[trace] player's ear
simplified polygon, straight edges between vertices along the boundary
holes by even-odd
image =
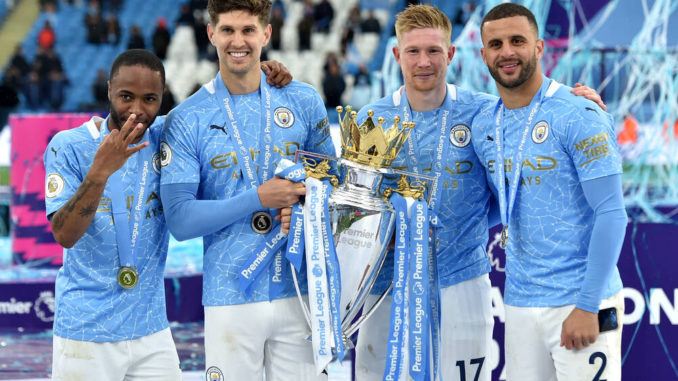
[[[400,52],[398,47],[397,45],[393,47],[392,50],[394,57],[399,64],[400,64]]]
[[[448,48],[447,59],[447,64],[449,65],[451,62],[453,58],[456,51],[456,48],[454,44],[450,44]]]
[[[540,60],[542,58],[544,50],[544,40],[540,39],[539,38],[536,42],[535,50],[536,49],[535,55],[536,54],[538,60]]]
[[[211,22],[208,22],[207,25],[207,34],[211,44],[214,46],[213,35],[214,37],[214,27]]]

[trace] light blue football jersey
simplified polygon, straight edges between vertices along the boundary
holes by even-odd
[[[134,339],[154,333],[168,327],[163,276],[169,237],[159,197],[159,166],[158,143],[165,117],[158,117],[146,133],[150,145],[142,150],[150,150],[149,155],[152,159],[147,168],[147,185],[141,215],[142,226],[136,244],[136,266],[139,276],[139,283],[133,289],[123,289],[117,282],[117,274],[120,264],[111,204],[112,192],[111,180],[107,183],[93,220],[85,233],[71,249],[64,249],[64,263],[58,273],[56,281],[56,312],[54,324],[54,335],[75,340],[101,342],[112,342]],[[102,136],[94,121],[104,121],[95,117],[80,127],[60,132],[51,140],[44,154],[44,159],[47,177],[46,212],[48,216],[61,209],[76,192],[92,165],[96,151],[108,130],[104,130]],[[136,206],[143,162],[137,160],[141,151],[128,159],[122,169],[122,188],[128,210]]]
[[[236,139],[230,136],[222,100],[216,95],[226,89],[219,73],[216,78],[209,82],[170,113],[163,139],[169,159],[167,164],[162,167],[162,184],[199,183],[197,198],[204,200],[228,199],[251,188],[249,181],[242,173],[238,160]],[[231,96],[233,113],[236,118],[243,143],[255,165],[255,171],[261,183],[271,178],[278,161],[282,158],[293,160],[296,150],[301,149],[334,156],[334,148],[330,136],[326,109],[318,93],[309,85],[294,81],[283,88],[271,88],[270,110],[272,121],[271,137],[274,145],[269,167],[271,168],[266,179],[261,179],[263,158],[260,152],[260,141],[265,140],[264,127],[261,122],[262,112],[260,91],[243,95]],[[230,305],[269,300],[269,269],[265,270],[251,286],[252,294],[248,299],[239,288],[238,277],[242,267],[258,246],[264,243],[266,236],[254,232],[251,226],[251,213],[238,221],[212,234],[204,236],[204,260],[203,305],[208,306]],[[295,294],[291,279],[285,290],[278,297],[289,297]]]
[[[446,148],[442,156],[441,176],[439,181],[442,188],[436,207],[440,226],[437,231],[437,255],[439,283],[441,287],[447,287],[477,277],[490,271],[490,264],[485,250],[488,237],[488,224],[487,217],[490,193],[484,170],[473,149],[470,138],[472,120],[485,104],[494,102],[497,97],[465,90],[448,84],[448,95],[452,98],[445,129]],[[409,138],[414,140],[416,166],[421,173],[435,177],[435,163],[439,141],[443,107],[427,112],[413,112],[410,117],[416,124]],[[404,92],[402,88],[392,94],[362,108],[358,115],[358,122],[362,123],[366,119],[368,110],[374,110],[374,118],[385,117],[385,126],[391,126],[396,115],[404,121]],[[413,172],[415,166],[406,143],[393,164],[393,168]],[[392,279],[393,267],[393,256],[390,252],[374,291],[384,290]]]
[[[543,100],[527,129],[518,189],[509,223],[509,238],[507,250],[505,301],[509,305],[525,307],[553,307],[576,303],[587,265],[588,247],[594,220],[594,214],[583,193],[581,182],[606,176],[622,173],[621,160],[617,147],[610,118],[595,103],[570,93],[570,88],[544,77],[542,87],[529,106],[517,109],[509,110],[497,103],[487,106],[473,122],[473,143],[490,179],[493,192],[497,192],[499,179],[497,175],[496,117],[499,110],[504,110],[500,119],[504,150],[505,182],[513,187],[515,172],[519,167],[515,160],[530,113],[543,96]],[[603,298],[610,297],[623,286],[616,268],[604,289]],[[506,190],[508,200],[509,185]]]

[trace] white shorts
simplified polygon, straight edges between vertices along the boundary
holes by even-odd
[[[266,374],[266,381],[304,381],[327,380],[325,375],[316,376],[311,342],[306,339],[310,336],[310,331],[297,297],[272,301],[226,306],[205,306],[205,348],[207,375],[207,380],[261,381]],[[217,378],[220,373],[223,378]]]
[[[585,381],[598,380],[617,381],[621,379],[621,348],[622,318],[624,311],[623,296],[619,293],[612,297],[602,301],[600,308],[617,307],[618,325],[617,330],[601,333],[594,343],[580,350],[570,350],[560,346],[562,324],[573,309],[573,305],[554,308],[536,307],[518,307],[506,305],[505,342],[507,380],[534,381]]]
[[[137,339],[117,342],[102,343],[72,340],[55,336],[53,338],[53,352],[52,379],[60,381],[84,380],[95,379],[99,381],[132,381],[136,380],[181,381],[181,371],[179,365],[179,360],[173,339],[169,328]]]
[[[441,290],[441,341],[440,363],[442,379],[446,381],[467,380],[489,381],[491,377],[491,367],[495,364],[492,335],[494,323],[491,307],[491,288],[488,274],[486,274]],[[356,349],[356,381],[382,381],[386,360],[387,339],[390,327],[390,318],[391,298],[387,297],[374,314],[360,329]],[[368,305],[374,303],[376,296],[369,296]],[[460,375],[463,370],[464,376]]]

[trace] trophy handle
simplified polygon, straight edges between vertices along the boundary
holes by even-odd
[[[379,297],[372,307],[368,312],[361,315],[356,322],[344,331],[344,336],[348,338],[353,335],[368,318],[374,314],[377,308],[383,301],[390,291],[392,290],[393,284],[391,283],[385,292],[381,295]]]
[[[310,313],[309,309],[307,305],[304,301],[301,292],[298,280],[294,266],[290,263],[291,272],[293,277],[293,281],[298,299],[305,317],[309,329],[312,329],[311,324]]]

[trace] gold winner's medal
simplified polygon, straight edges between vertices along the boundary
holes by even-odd
[[[136,286],[138,282],[139,277],[137,272],[133,267],[124,266],[119,269],[117,276],[118,283],[121,287],[126,289],[130,289]]]
[[[268,233],[271,229],[273,224],[272,216],[267,212],[261,211],[254,214],[252,218],[251,225],[253,231],[259,234],[264,234]]]
[[[508,241],[508,234],[509,236],[508,227],[506,226],[504,226],[501,232],[499,245],[502,249],[506,249]]]

